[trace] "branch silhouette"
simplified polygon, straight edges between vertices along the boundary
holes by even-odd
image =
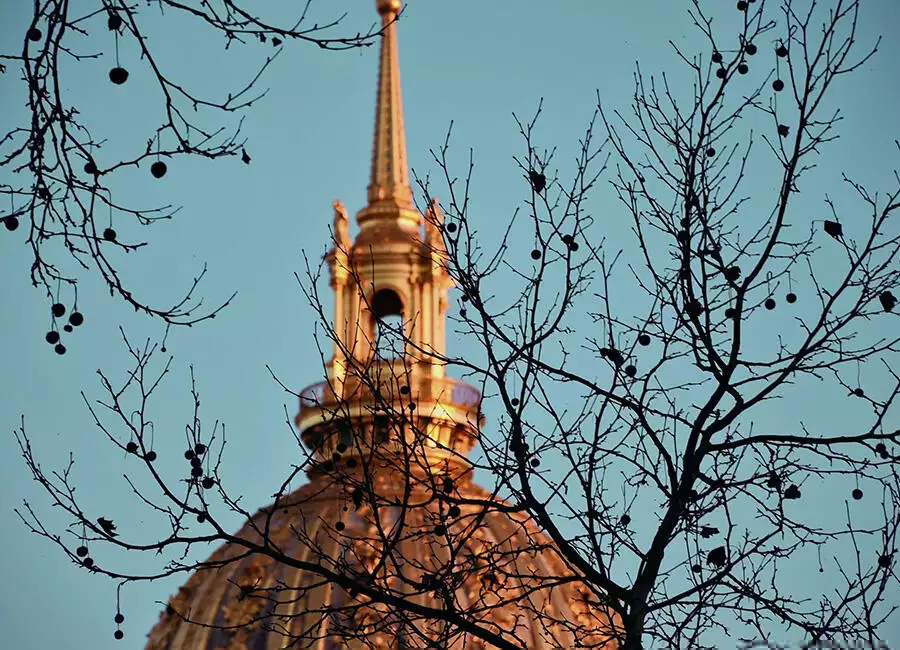
[[[253,514],[240,505],[238,479],[220,472],[225,430],[201,426],[197,388],[186,428],[186,468],[153,454],[152,394],[171,368],[152,345],[127,344],[134,363],[118,385],[101,372],[102,401],[85,400],[98,428],[150,482],[152,490],[132,485],[136,502],[169,526],[161,539],[134,538],[121,516],[75,499],[73,464],[57,472],[42,470],[23,424],[18,433],[24,461],[72,526],[61,534],[29,503],[18,511],[24,522],[87,570],[107,575],[121,585],[183,573],[192,576],[166,607],[149,643],[156,650],[196,641],[197,647],[247,647],[263,638],[306,648],[325,639],[356,648],[713,648],[723,633],[746,642],[784,632],[807,642],[879,643],[897,609],[896,557],[900,504],[896,301],[891,299],[900,284],[900,176],[876,193],[847,170],[821,193],[811,181],[818,159],[827,155],[842,116],[828,107],[836,86],[874,55],[857,32],[859,0],[742,2],[739,33],[714,33],[712,17],[694,0],[687,9],[704,42],[700,54],[672,45],[687,82],[636,70],[631,108],[614,110],[599,100],[569,163],[558,161],[565,142],[542,148],[537,135],[543,103],[530,120],[515,116],[524,149],[513,161],[523,194],[498,242],[487,241],[470,187],[476,168],[471,150],[462,173],[454,169],[450,132],[432,154],[437,178],[416,176],[423,220],[414,256],[433,259],[458,288],[456,303],[439,308],[475,352],[452,355],[409,334],[422,314],[403,314],[402,327],[381,318],[371,279],[358,270],[371,252],[348,238],[346,211],[336,203],[333,246],[321,263],[308,259],[297,280],[320,324],[316,347],[329,379],[298,391],[274,378],[300,405],[297,425],[325,413],[323,422],[292,429],[304,459],[273,482],[273,504]],[[373,328],[356,341],[331,317],[333,295],[321,293],[325,272],[331,286],[356,291]],[[103,556],[112,548],[169,556],[146,575],[107,564]],[[445,432],[427,419],[449,402],[469,416]],[[594,217],[602,181],[609,181],[618,206]],[[821,403],[845,399],[853,419],[829,418]],[[209,541],[223,545],[205,561],[189,560],[190,548]],[[421,379],[439,365],[464,381]],[[220,522],[235,513],[246,523],[235,535]],[[619,245],[615,219],[628,221],[627,244]],[[118,522],[115,538],[97,522],[100,515]],[[426,385],[443,394],[415,394],[410,386]],[[751,129],[753,115],[764,119],[765,131]],[[306,473],[309,483],[294,491],[291,486]],[[499,414],[488,428],[483,411]]]

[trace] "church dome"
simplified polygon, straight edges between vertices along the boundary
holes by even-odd
[[[267,529],[271,554],[256,552],[237,542],[218,549],[173,597],[150,634],[147,650],[202,650],[347,649],[439,648],[474,650],[491,646],[459,625],[443,623],[444,616],[466,621],[530,649],[615,648],[606,631],[612,629],[606,608],[573,577],[554,545],[528,518],[463,477],[453,480],[398,481],[392,472],[382,472],[363,489],[362,473],[312,473],[310,482],[272,506],[259,511],[234,537],[261,546]],[[416,611],[400,611],[365,595],[366,586],[415,604]],[[341,587],[303,568],[312,565],[348,579]]]
[[[147,650],[351,650],[426,649],[478,650],[493,646],[491,638],[534,650],[582,648],[613,650],[611,609],[568,568],[557,546],[519,509],[472,483],[468,455],[484,426],[480,391],[445,374],[447,293],[454,284],[446,264],[442,212],[435,198],[423,216],[413,205],[407,169],[395,30],[400,0],[375,0],[383,23],[374,145],[367,206],[357,214],[358,237],[350,238],[348,213],[340,201],[334,202],[334,247],[326,256],[334,298],[333,355],[326,365],[326,379],[301,391],[296,425],[311,456],[309,483],[258,512],[196,571],[172,599],[149,635]],[[402,324],[389,327],[387,319],[398,317]]]

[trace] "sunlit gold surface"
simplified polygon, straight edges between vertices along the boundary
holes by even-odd
[[[471,482],[471,465],[466,459],[484,424],[479,390],[445,375],[447,292],[454,284],[444,266],[447,259],[440,230],[444,218],[435,199],[424,217],[413,206],[407,169],[395,21],[400,0],[376,0],[383,22],[372,166],[367,206],[356,215],[361,232],[352,239],[346,207],[337,200],[333,206],[334,246],[326,257],[334,299],[334,353],[327,366],[325,379],[301,391],[296,423],[303,441],[316,460],[309,469],[309,483],[253,516],[234,538],[279,549],[290,561],[277,561],[263,553],[247,553],[238,543],[221,546],[175,595],[149,635],[147,650],[278,650],[287,647],[309,650],[391,650],[400,647],[394,626],[412,623],[430,636],[442,617],[423,617],[402,621],[382,605],[303,568],[313,565],[341,576],[363,576],[373,587],[438,611],[448,605],[435,589],[418,588],[413,594],[396,592],[442,573],[452,578],[452,606],[482,627],[538,650],[566,650],[576,646],[607,650],[608,610],[571,573],[556,548],[527,515]],[[398,359],[376,356],[372,299],[380,289],[394,292],[402,305],[405,345]],[[485,642],[457,630],[442,647],[452,650],[485,650]],[[387,543],[382,533],[401,524],[406,531],[397,545]],[[406,637],[401,646],[408,649],[436,647],[425,638]],[[367,503],[354,502],[351,490],[366,484]],[[449,518],[447,500],[453,498],[460,511]],[[441,486],[452,480],[452,494]]]
[[[376,0],[376,9],[381,14],[398,13],[400,10],[402,5],[401,0]]]
[[[615,650],[604,631],[610,629],[605,608],[571,574],[549,540],[522,514],[479,505],[493,498],[485,489],[461,480],[452,495],[462,503],[460,514],[447,525],[447,537],[434,535],[435,526],[446,522],[446,514],[427,485],[417,482],[407,494],[403,478],[390,473],[374,477],[375,492],[388,502],[404,499],[406,506],[381,505],[377,517],[366,503],[356,509],[348,489],[326,476],[314,474],[309,483],[271,507],[259,511],[234,537],[261,544],[260,530],[269,530],[269,541],[298,563],[314,563],[343,574],[364,573],[375,588],[391,591],[400,585],[421,583],[426,574],[457,576],[451,591],[460,611],[471,611],[484,629],[503,632],[507,639],[533,650],[568,650],[579,647],[594,650]],[[418,636],[398,644],[394,622],[385,606],[326,583],[312,573],[286,566],[260,554],[246,555],[238,544],[222,546],[208,559],[209,568],[198,572],[174,595],[149,636],[147,650],[350,650],[433,650],[435,646]],[[385,546],[379,530],[391,527],[402,519],[406,532],[393,551],[399,562],[382,562]],[[473,635],[457,633],[442,648],[446,650],[484,650],[491,647]],[[439,610],[445,606],[440,594],[423,588],[411,599],[419,605]],[[408,623],[427,633],[441,621],[410,615]],[[338,535],[333,526],[339,520],[346,525]],[[186,615],[197,625],[182,622]]]
[[[374,138],[370,182],[368,190],[368,208],[379,206],[388,210],[411,207],[412,201],[408,172],[396,27],[395,14],[400,8],[399,0],[379,0],[377,7],[383,18],[383,25],[378,78]],[[390,218],[390,214],[383,214],[383,218]]]

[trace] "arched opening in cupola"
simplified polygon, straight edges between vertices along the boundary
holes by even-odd
[[[384,359],[392,359],[401,357],[404,351],[403,322],[403,302],[397,293],[390,289],[381,289],[374,293],[370,302],[370,310],[372,317],[372,324],[373,346],[377,358]]]

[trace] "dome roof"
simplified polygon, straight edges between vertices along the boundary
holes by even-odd
[[[150,634],[147,650],[214,650],[337,649],[440,648],[473,650],[487,647],[478,637],[440,620],[457,616],[532,649],[616,648],[605,631],[610,629],[609,611],[567,570],[555,546],[527,518],[466,478],[410,481],[383,473],[364,488],[361,473],[347,479],[313,472],[310,483],[253,516],[235,537],[259,545],[267,534],[273,556],[234,542],[217,550],[171,600]],[[366,584],[415,604],[417,610],[405,613],[365,596]],[[339,577],[330,581],[303,568],[313,564]]]

